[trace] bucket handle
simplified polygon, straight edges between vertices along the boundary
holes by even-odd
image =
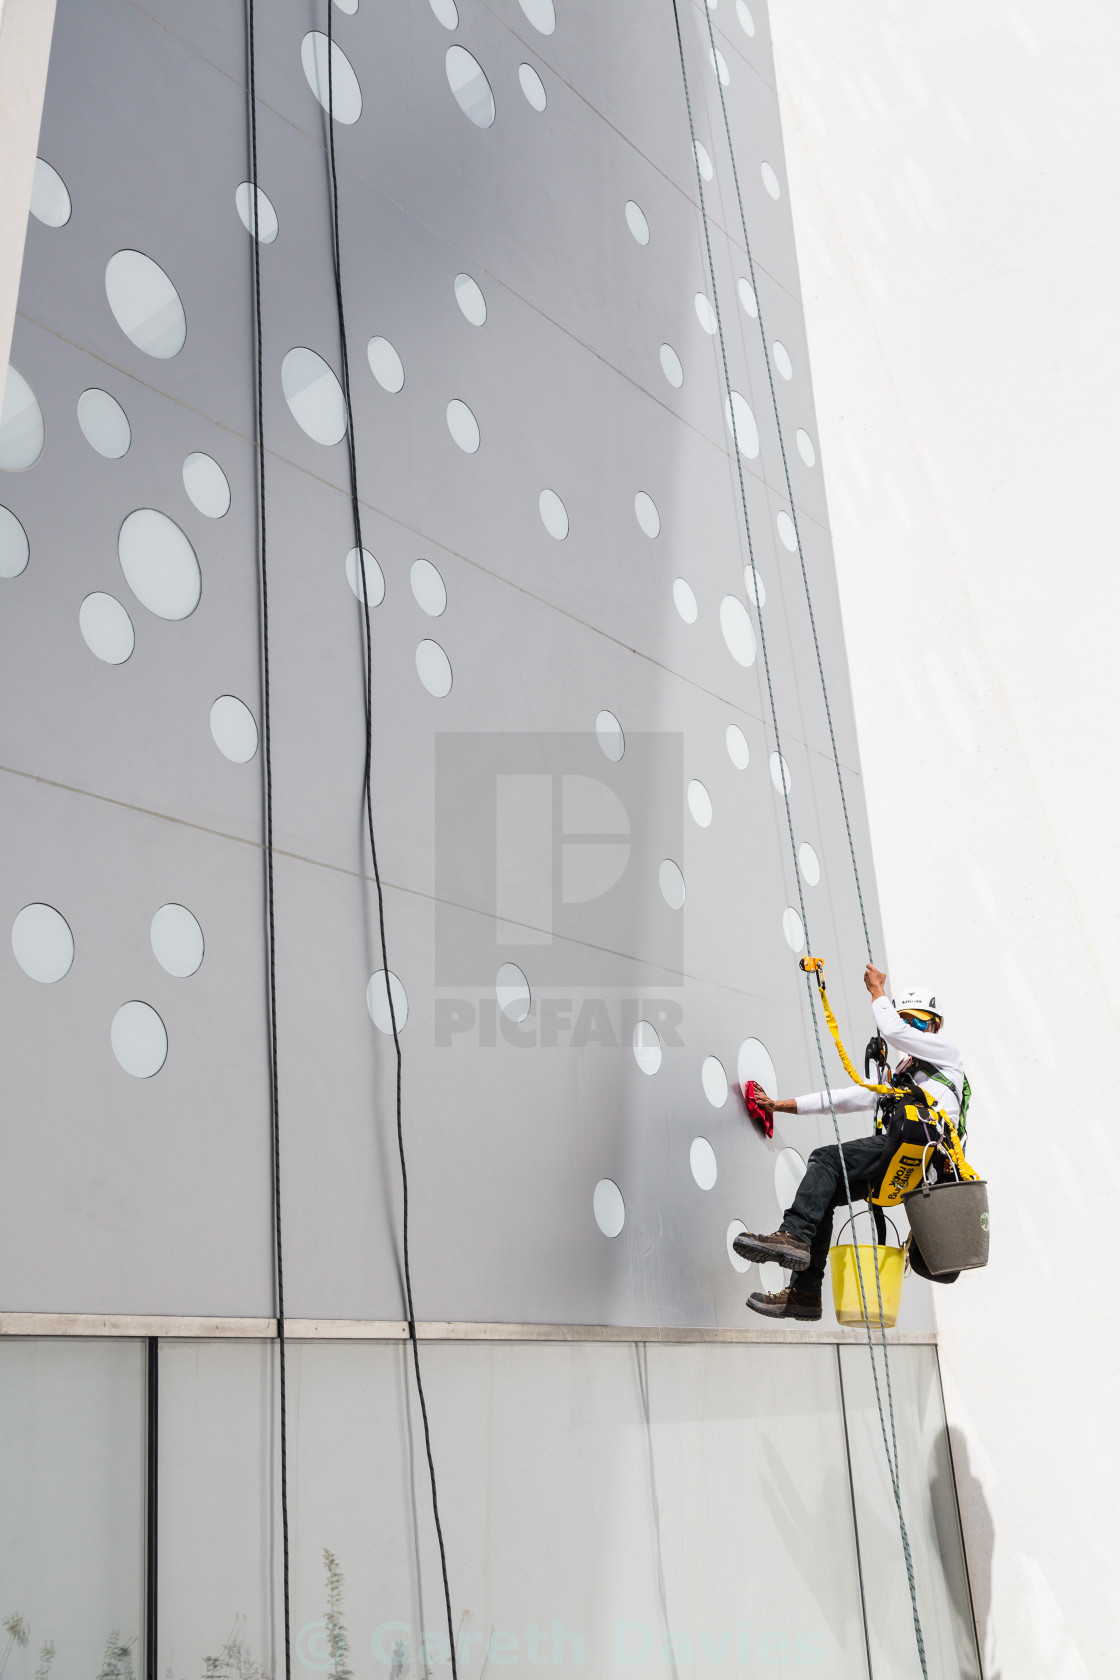
[[[934,1185],[927,1179],[927,1156],[931,1151],[943,1146],[939,1141],[930,1141],[923,1152],[920,1191],[924,1198],[928,1198]],[[953,1173],[957,1182],[961,1182],[960,1175],[955,1162],[950,1155],[949,1160]]]
[[[896,1241],[896,1246],[901,1247],[902,1245],[896,1225],[892,1218],[884,1213],[882,1216],[886,1223],[890,1224],[893,1229]],[[847,1228],[849,1224],[853,1223],[854,1219],[859,1214],[853,1213],[843,1224],[834,1246],[840,1246],[840,1239]],[[871,1211],[869,1206],[865,1211],[870,1215]]]

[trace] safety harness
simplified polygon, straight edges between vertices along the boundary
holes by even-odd
[[[868,1199],[876,1206],[896,1206],[907,1192],[917,1187],[929,1169],[938,1180],[953,1176],[960,1180],[975,1180],[978,1175],[965,1158],[960,1135],[950,1116],[931,1102],[929,1092],[918,1083],[917,1074],[943,1085],[957,1094],[953,1081],[934,1065],[913,1057],[905,1067],[891,1075],[893,1083],[873,1082],[859,1075],[843,1044],[823,979],[823,959],[804,956],[800,967],[815,977],[824,1016],[844,1069],[854,1082],[878,1096],[875,1124],[884,1141],[882,1156],[869,1178],[874,1187]],[[869,1071],[872,1059],[887,1074],[884,1042],[872,1040],[867,1052],[864,1071]],[[966,1078],[960,1095],[962,1124],[966,1115],[970,1092]]]

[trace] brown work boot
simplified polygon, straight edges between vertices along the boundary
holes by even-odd
[[[805,1321],[819,1321],[822,1316],[822,1299],[820,1293],[799,1290],[791,1285],[778,1292],[754,1292],[745,1303],[751,1310],[764,1316]]]
[[[784,1269],[800,1272],[808,1267],[810,1260],[810,1245],[782,1227],[775,1234],[761,1235],[749,1232],[740,1233],[734,1238],[732,1246],[737,1254],[746,1259],[760,1263],[775,1262]]]

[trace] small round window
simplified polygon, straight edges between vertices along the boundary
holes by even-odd
[[[460,108],[473,124],[481,128],[489,128],[495,121],[495,103],[490,85],[483,70],[475,58],[462,46],[455,44],[448,49],[445,60],[446,73],[450,88]]]
[[[187,329],[185,313],[177,290],[163,269],[151,258],[136,250],[120,250],[110,259],[105,272],[106,293],[111,310],[120,328],[136,347],[156,359],[170,359],[179,353],[185,341]]]

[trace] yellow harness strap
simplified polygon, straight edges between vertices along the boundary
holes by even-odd
[[[838,1024],[830,1005],[823,977],[823,958],[803,957],[800,966],[806,973],[815,973],[824,1015],[840,1059],[849,1077],[860,1086],[877,1094],[899,1097],[910,1095],[908,1091],[880,1084],[871,1084],[859,1075],[840,1038]]]

